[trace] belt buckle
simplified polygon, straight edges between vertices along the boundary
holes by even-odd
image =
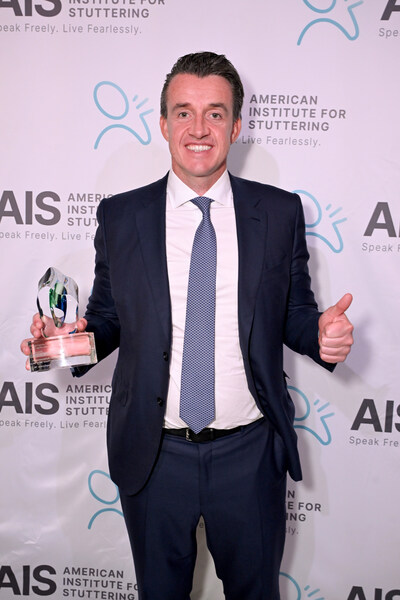
[[[216,440],[215,431],[213,428],[208,428],[203,430],[197,434],[193,432],[190,428],[185,428],[185,440],[193,442],[198,442],[214,441],[215,438]]]
[[[185,428],[185,439],[188,441],[200,443],[200,442],[213,441],[215,438],[215,430],[212,428],[203,429],[198,435],[189,428]]]

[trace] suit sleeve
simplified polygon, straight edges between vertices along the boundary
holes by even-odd
[[[332,371],[335,366],[322,360],[319,355],[318,332],[318,323],[320,315],[311,287],[311,280],[308,268],[309,255],[306,244],[304,214],[300,198],[297,196],[297,206],[293,238],[293,248],[291,264],[291,280],[288,300],[285,326],[284,341],[288,347],[298,353],[309,356],[317,363]]]
[[[98,362],[113,352],[119,345],[120,333],[120,326],[112,293],[112,288],[111,284],[107,251],[105,209],[103,202],[101,202],[97,212],[98,226],[95,237],[95,277],[92,292],[89,299],[85,315],[88,323],[86,330],[94,333]],[[73,376],[80,376],[86,373],[90,367],[78,367],[73,370]]]

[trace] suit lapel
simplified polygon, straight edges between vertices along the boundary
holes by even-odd
[[[143,205],[137,214],[137,228],[145,267],[153,297],[162,327],[168,340],[171,336],[171,311],[166,252],[166,238],[165,225],[166,203],[166,192],[167,176],[154,184],[149,192],[143,198]]]
[[[252,324],[256,296],[265,256],[267,228],[267,213],[259,207],[260,198],[256,197],[246,182],[230,175],[235,209],[239,259],[238,301],[239,332],[243,355],[247,356],[248,341]],[[153,297],[165,335],[170,339],[171,331],[171,310],[166,253],[166,239],[165,224],[167,176],[150,187],[142,199],[142,207],[137,214],[137,228],[145,266]]]
[[[243,354],[247,357],[248,342],[253,319],[256,296],[265,256],[267,229],[267,213],[259,207],[260,198],[254,196],[253,190],[249,190],[247,183],[230,175],[234,201],[238,242],[239,264],[238,293],[239,334]]]

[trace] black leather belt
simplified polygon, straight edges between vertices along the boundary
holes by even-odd
[[[197,434],[188,428],[174,429],[164,428],[162,433],[169,435],[183,437],[187,440],[190,441],[199,443],[212,441],[219,438],[227,436],[241,431],[247,426],[239,426],[234,428],[228,429],[220,429],[206,428],[201,431]]]

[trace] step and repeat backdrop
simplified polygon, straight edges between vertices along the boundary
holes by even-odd
[[[300,193],[304,206],[313,286],[321,308],[326,308],[350,290],[355,298],[348,314],[356,326],[356,343],[348,360],[331,374],[289,351],[285,355],[304,470],[304,481],[296,484],[289,479],[287,495],[287,541],[280,579],[283,600],[387,600],[400,598],[399,535],[400,398],[399,394],[400,134],[399,104],[400,2],[395,0],[252,0],[248,2],[211,0],[0,0],[1,139],[0,196],[1,291],[0,296],[0,597],[5,600],[21,597],[82,598],[93,600],[137,600],[135,574],[120,507],[119,493],[108,474],[105,435],[115,354],[79,380],[73,379],[67,369],[36,374],[26,371],[18,344],[28,335],[31,316],[36,310],[37,283],[50,265],[73,277],[79,285],[81,315],[92,285],[97,206],[102,198],[148,183],[162,176],[169,168],[169,152],[159,130],[159,95],[165,76],[179,55],[208,49],[227,55],[241,73],[246,91],[242,133],[231,149],[229,168],[233,173]],[[199,551],[192,600],[219,600],[224,596],[206,547],[204,525],[198,524]]]

